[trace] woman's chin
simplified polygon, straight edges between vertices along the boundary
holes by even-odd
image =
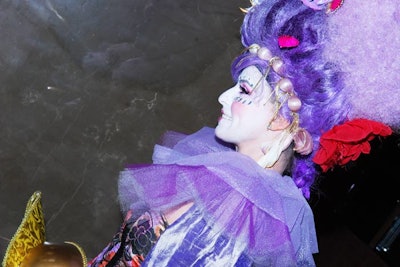
[[[231,137],[230,139],[230,135],[229,130],[223,127],[219,126],[218,125],[215,129],[215,136],[225,142],[230,143],[234,143],[234,139],[233,141]]]
[[[224,132],[225,132],[220,125],[217,125],[215,129],[215,136],[224,141],[225,141],[224,138]]]

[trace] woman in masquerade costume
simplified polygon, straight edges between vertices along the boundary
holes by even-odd
[[[337,34],[330,38],[337,28],[331,26],[342,23],[334,20],[331,24],[325,10],[334,11],[341,3],[321,1],[269,0],[252,2],[253,6],[247,9],[241,32],[245,51],[235,59],[232,65],[232,74],[236,84],[221,95],[222,115],[215,130],[207,127],[189,136],[172,132],[166,134],[161,145],[155,145],[152,165],[131,165],[121,173],[119,187],[120,203],[127,218],[110,244],[91,262],[90,266],[315,266],[312,254],[318,252],[312,212],[305,199],[310,197],[310,189],[317,174],[316,163],[325,171],[336,165],[342,165],[369,151],[369,142],[375,135],[388,136],[392,130],[382,122],[398,127],[392,116],[385,117],[388,112],[382,109],[376,118],[360,108],[361,96],[354,99],[355,84],[345,84],[350,79],[340,68],[346,68],[335,63],[335,57],[345,50],[326,46],[339,43],[349,36]],[[388,104],[391,113],[397,114],[399,109]],[[363,92],[370,93],[366,87]]]

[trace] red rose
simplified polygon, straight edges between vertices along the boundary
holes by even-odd
[[[368,154],[371,148],[369,142],[377,136],[389,136],[392,132],[391,128],[379,122],[363,119],[356,119],[334,127],[322,135],[320,139],[320,147],[313,159],[316,164],[320,165],[324,172],[332,168],[336,165],[343,165],[352,160],[356,160],[360,155],[361,153]]]

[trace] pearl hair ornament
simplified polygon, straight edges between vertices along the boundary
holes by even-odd
[[[261,59],[267,61],[269,66],[262,78],[263,79],[267,77],[270,70],[271,69],[281,77],[281,78],[276,85],[273,92],[275,95],[276,101],[276,107],[275,112],[270,124],[275,120],[278,115],[280,109],[286,101],[288,107],[291,112],[293,119],[287,130],[293,137],[295,144],[294,150],[301,155],[307,155],[311,153],[313,148],[313,143],[312,138],[308,131],[299,127],[299,118],[298,111],[301,109],[302,103],[295,93],[293,84],[289,78],[283,77],[284,69],[284,62],[278,57],[273,55],[269,49],[265,47],[261,47],[257,44],[253,44],[246,49],[252,54],[256,55]]]

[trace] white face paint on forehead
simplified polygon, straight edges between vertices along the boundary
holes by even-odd
[[[258,143],[260,138],[264,136],[268,126],[274,114],[274,104],[268,101],[268,98],[271,94],[272,90],[267,81],[266,82],[263,75],[255,66],[251,66],[244,69],[239,76],[237,84],[220,95],[219,101],[222,105],[222,115],[216,128],[216,135],[223,140],[237,145],[245,143]]]
[[[266,78],[254,65],[249,67],[245,68],[239,76],[237,84],[242,91],[242,96],[237,97],[237,101],[244,101],[249,104],[257,104],[261,103],[264,104],[271,98],[272,94],[272,89],[266,80]]]

